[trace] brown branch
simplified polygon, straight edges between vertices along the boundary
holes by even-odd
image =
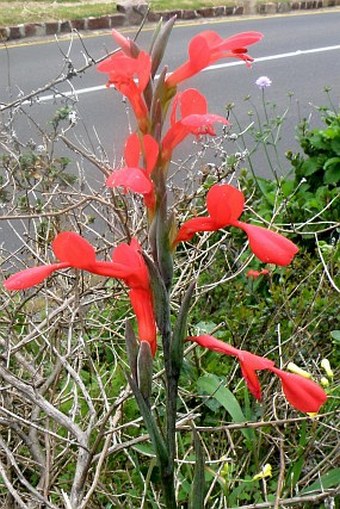
[[[305,421],[309,421],[314,422],[316,419],[305,415],[304,417],[290,418],[286,419],[266,421],[254,422],[249,422],[230,424],[219,426],[197,426],[197,431],[202,432],[212,432],[236,430],[240,429],[249,428],[259,428],[267,426],[277,426],[277,427],[292,423]],[[324,417],[338,414],[335,410],[334,412],[328,412],[317,416],[318,420]],[[191,431],[190,426],[184,425],[177,426],[177,430],[184,430]]]
[[[329,497],[334,497],[340,493],[340,488],[325,491],[313,495],[299,496],[291,498],[283,499],[279,499],[279,507],[283,507],[286,505],[293,505],[302,504],[308,502],[316,502],[321,501]],[[255,503],[248,505],[234,507],[229,509],[264,509],[269,508],[274,506],[276,502],[274,501],[272,502]]]
[[[0,112],[2,112],[15,107],[23,104],[28,103],[41,94],[47,91],[52,89],[57,85],[71,79],[84,73],[88,69],[94,65],[96,65],[110,56],[116,53],[119,50],[117,49],[96,60],[93,59],[82,67],[78,69],[71,68],[67,74],[63,74],[38,89],[27,94],[26,95],[15,100],[10,103],[4,105],[0,105]],[[63,95],[56,91],[56,95]]]
[[[61,216],[93,199],[92,197],[85,197],[80,201],[61,210],[43,213],[43,212],[32,214],[8,215],[0,216],[0,220],[17,220],[28,219],[50,217]]]
[[[48,401],[44,398],[29,385],[14,376],[4,367],[0,365],[0,377],[11,386],[18,390],[18,391],[23,397],[31,402],[35,405],[38,405],[41,409],[44,412],[58,423],[69,431],[72,435],[76,437],[80,444],[82,444],[84,440],[84,433],[79,426],[75,423]]]

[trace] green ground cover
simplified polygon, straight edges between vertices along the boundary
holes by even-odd
[[[88,0],[81,2],[78,0],[58,0],[54,1],[48,0],[34,0],[26,1],[8,0],[5,2],[0,2],[0,26],[6,26],[30,22],[56,21],[60,20],[77,19],[85,17],[96,17],[116,13],[116,2],[108,2],[110,1],[99,2]],[[223,2],[219,0],[158,0],[149,4],[151,9],[155,11],[163,10],[182,9],[194,9],[235,3],[230,0]]]

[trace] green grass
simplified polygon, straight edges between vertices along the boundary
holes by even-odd
[[[81,6],[79,0],[56,0],[56,2],[49,0],[38,0],[22,1],[12,0],[0,1],[0,27],[31,22],[38,22],[77,19],[91,16],[96,17],[116,13],[116,2],[94,3],[86,3],[86,0],[82,1]],[[195,9],[221,5],[234,4],[232,0],[225,1],[221,0],[157,0],[150,3],[151,9],[155,11],[182,9]],[[79,5],[74,4],[79,3]]]
[[[31,4],[28,8],[23,2],[11,2],[11,4],[0,10],[0,26],[6,26],[24,23],[33,22],[56,21],[61,20],[76,19],[93,16],[99,16],[116,13],[115,7],[108,3],[103,3],[84,5],[53,5],[46,3],[46,5],[38,3]]]

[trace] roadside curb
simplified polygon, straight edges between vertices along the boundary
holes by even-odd
[[[69,33],[73,31],[85,31],[125,27],[133,25],[139,25],[144,17],[145,13],[136,9],[132,13],[123,10],[115,14],[98,17],[91,17],[65,21],[55,21],[40,23],[28,23],[5,27],[0,27],[0,42],[29,37],[62,34]],[[244,5],[224,6],[219,6],[189,10],[149,11],[146,16],[148,22],[158,22],[162,17],[165,21],[175,15],[181,20],[187,20],[220,17],[239,16],[245,14],[250,14]],[[284,13],[288,13],[292,11],[317,9],[340,6],[340,0],[297,0],[289,2],[269,2],[257,4],[255,14],[268,15]],[[117,6],[117,10],[120,10],[120,6]]]

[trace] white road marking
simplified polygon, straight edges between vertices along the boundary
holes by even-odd
[[[292,52],[278,54],[255,58],[254,63],[277,60],[286,58],[299,57],[297,56],[312,54],[325,52],[329,51],[340,50],[340,45],[333,45],[335,46],[330,46],[305,50],[299,50]],[[105,85],[99,85],[66,92],[61,94],[52,94],[43,96],[39,98],[39,102],[47,102],[63,97],[75,97],[82,94],[97,92],[107,88]],[[202,72],[208,72],[245,64],[241,59],[236,61],[212,65],[203,70]]]

